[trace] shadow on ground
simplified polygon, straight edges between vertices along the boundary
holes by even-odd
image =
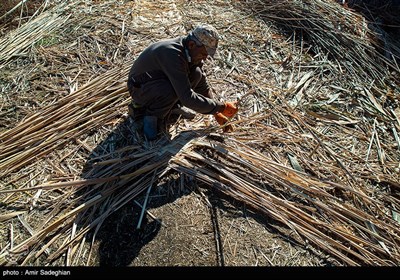
[[[148,188],[144,189],[134,197],[125,202],[123,206],[116,209],[107,217],[98,229],[91,232],[88,240],[92,240],[94,233],[93,261],[87,265],[116,267],[129,266],[156,266],[187,265],[226,266],[225,259],[227,255],[231,264],[234,255],[241,256],[240,252],[232,254],[224,247],[222,233],[242,242],[243,236],[243,230],[239,229],[236,237],[231,229],[234,220],[251,218],[259,224],[260,230],[274,237],[270,240],[265,240],[255,234],[251,234],[250,239],[259,245],[250,244],[256,248],[260,248],[279,239],[291,244],[291,246],[305,250],[303,245],[291,237],[286,227],[267,217],[259,215],[251,209],[246,208],[244,203],[219,193],[214,189],[188,177],[172,171],[156,179],[151,191],[147,193]],[[113,161],[117,162],[121,154],[117,151],[123,151],[130,147],[139,147],[135,154],[143,153],[146,157],[146,150],[154,149],[154,153],[162,154],[162,149],[168,146],[177,148],[169,150],[168,157],[172,157],[186,143],[198,135],[196,131],[176,137],[172,141],[165,139],[153,146],[149,143],[137,137],[130,129],[130,123],[128,119],[111,132],[106,139],[99,144],[88,158],[83,177],[89,179],[103,178],[106,173],[105,165],[101,168],[95,168],[96,162]],[[176,206],[176,200],[194,195],[203,196],[203,202],[198,206]],[[148,165],[148,161],[140,161],[136,156],[126,163],[138,162],[122,172],[126,174]],[[92,188],[82,189],[80,196],[85,200],[96,195],[96,191]],[[132,188],[128,182],[114,192],[123,192],[128,188]],[[105,212],[109,206],[105,200],[97,211]],[[97,190],[102,193],[114,185],[109,184]],[[124,168],[124,164],[114,165],[118,173]],[[142,216],[142,209],[141,205],[145,205],[146,212]],[[157,217],[151,214],[153,210],[158,211]],[[168,220],[168,228],[164,223],[163,219]],[[135,180],[141,180],[139,175]],[[187,209],[194,209],[192,213]],[[246,245],[243,250],[247,250]]]
[[[109,189],[115,188],[110,198],[128,190],[137,188],[138,192],[126,201],[122,202],[123,206],[112,209],[110,214],[95,233],[91,233],[90,240],[95,236],[95,248],[97,245],[98,255],[94,265],[105,266],[128,266],[139,255],[141,248],[153,240],[161,228],[162,222],[142,212],[142,205],[146,205],[145,209],[152,208],[171,203],[183,195],[191,194],[191,188],[178,189],[174,188],[174,180],[181,180],[178,174],[172,174],[170,178],[173,181],[162,182],[162,178],[153,178],[155,182],[147,184],[145,188],[135,185],[144,177],[153,174],[155,169],[145,169],[158,161],[166,162],[174,155],[191,139],[196,136],[197,131],[183,132],[171,141],[168,136],[163,136],[152,142],[146,141],[140,134],[133,130],[132,122],[128,117],[124,122],[120,123],[90,154],[83,169],[82,178],[90,180],[102,179],[112,176],[121,176],[111,183],[99,184],[82,189],[77,195],[84,201],[88,201],[99,193],[104,195]],[[105,200],[97,210],[91,210],[98,215],[110,210],[109,200]],[[139,172],[131,181],[121,178],[126,174],[130,174],[134,172]],[[152,186],[151,192],[146,193],[150,185]],[[166,165],[159,168],[164,170]],[[162,177],[169,178],[168,174]],[[140,173],[143,168],[143,174]]]

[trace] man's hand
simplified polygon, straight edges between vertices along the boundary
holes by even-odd
[[[221,113],[215,113],[214,116],[217,122],[222,126],[226,124],[229,120],[228,117],[227,117]],[[230,124],[226,126],[223,129],[224,132],[232,132],[234,129],[232,125]]]
[[[226,116],[227,118],[231,118],[236,115],[237,111],[238,113],[237,101],[233,101],[235,102],[225,102],[224,107],[225,108],[221,111],[222,115]]]
[[[222,126],[224,126],[223,130],[225,132],[230,132],[234,131],[234,127],[230,124],[225,126],[224,125],[228,122],[230,118],[234,117],[238,111],[237,103],[239,102],[235,101],[233,102],[225,102],[224,107],[224,108],[221,112],[214,114],[214,116],[217,122]]]
[[[221,125],[225,125],[229,120],[226,116],[221,113],[217,113],[215,114],[214,115],[214,116],[217,122]]]

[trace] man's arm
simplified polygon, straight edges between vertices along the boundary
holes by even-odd
[[[165,53],[160,59],[164,60],[160,64],[163,68],[164,73],[167,75],[182,105],[203,114],[214,114],[219,111],[221,111],[224,107],[223,103],[212,99],[204,95],[199,94],[193,90],[191,88],[190,82],[187,73],[187,63],[183,57],[177,57],[176,53],[173,52],[169,53]],[[205,90],[208,85],[204,85],[205,80],[202,85],[204,87],[204,94],[210,95],[210,90],[207,91]]]

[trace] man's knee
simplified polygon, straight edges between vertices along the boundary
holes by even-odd
[[[146,98],[146,102],[144,102],[146,107],[147,114],[156,116],[160,118],[164,118],[175,103],[177,102],[178,98],[170,82],[165,80],[159,80],[146,84],[143,89],[143,94]]]

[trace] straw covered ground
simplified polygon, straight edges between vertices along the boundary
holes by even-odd
[[[19,1],[7,0],[0,10],[0,265],[5,266],[361,266],[398,266],[400,262],[400,154],[399,23],[356,6],[342,5],[334,1],[221,1],[166,1]],[[150,43],[161,39],[184,35],[197,24],[206,22],[213,24],[222,36],[216,59],[207,62],[205,68],[216,97],[222,100],[239,100],[240,112],[231,122],[236,130],[225,134],[210,116],[198,114],[192,121],[178,119],[168,127],[170,134],[149,143],[134,131],[126,108],[130,101],[126,86],[128,71],[136,56]]]

